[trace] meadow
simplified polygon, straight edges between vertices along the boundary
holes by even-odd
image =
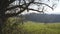
[[[35,22],[29,21],[23,22],[23,24],[19,21],[20,19],[16,21],[15,19],[12,19],[7,21],[5,26],[2,31],[3,31],[3,34],[60,34],[60,23],[48,23],[44,24],[46,23]],[[9,23],[8,24],[8,22],[9,22]]]
[[[46,23],[48,24],[42,23],[38,23],[29,21],[29,22],[24,23],[23,27],[24,25],[23,29],[26,31],[24,32],[28,32],[25,34],[60,34],[60,23]]]

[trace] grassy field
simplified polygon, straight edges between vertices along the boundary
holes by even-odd
[[[3,30],[3,34],[60,34],[60,23],[50,23],[44,24],[46,23],[41,23],[29,21],[25,22],[22,24],[20,19],[18,17],[18,21],[17,19],[9,19],[6,23],[6,24],[3,29],[2,32]]]
[[[28,23],[24,23],[23,26],[23,30],[26,30],[23,32],[26,32],[26,34],[60,34],[60,23],[47,23],[49,24],[40,23],[30,22],[26,22]]]

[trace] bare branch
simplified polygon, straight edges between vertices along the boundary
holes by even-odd
[[[53,11],[53,7],[49,6],[49,5],[44,3],[34,2],[34,4],[40,4],[45,5],[52,9]]]
[[[37,9],[27,8],[30,10],[39,12],[43,12],[44,11],[35,10]]]
[[[9,15],[12,17],[12,16],[16,16],[16,15],[20,14],[26,10],[29,11],[30,10],[39,12],[43,12],[44,8],[43,6],[42,11],[36,10],[37,9],[27,8],[31,5],[29,4],[38,4],[42,5],[40,4],[45,5],[47,6],[53,10],[53,7],[49,6],[49,5],[44,3],[34,2],[34,0],[30,0],[32,1],[28,3],[27,4],[25,0],[23,0],[24,2],[25,3],[21,5],[17,5],[6,9],[5,11],[13,9],[18,7],[24,9],[19,11],[19,12],[11,14],[6,14],[6,16]],[[25,7],[22,6],[26,5],[25,6]]]

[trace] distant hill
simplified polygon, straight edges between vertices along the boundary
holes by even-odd
[[[25,20],[38,22],[60,22],[60,15],[58,14],[39,14],[35,13],[32,13],[23,15],[25,18]]]

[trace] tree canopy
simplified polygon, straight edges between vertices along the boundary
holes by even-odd
[[[0,0],[1,4],[0,2],[0,12],[1,16],[5,16],[10,17],[15,16],[25,11],[26,9],[27,11],[27,12],[31,10],[34,11],[40,12],[44,12],[45,9],[46,11],[45,7],[48,7],[52,9],[52,11],[57,4],[59,0]],[[7,13],[6,15],[6,12],[11,12],[11,10],[14,10],[14,13]],[[19,11],[16,11],[16,8],[19,8]],[[38,7],[36,8],[38,9],[34,9],[34,6]]]

